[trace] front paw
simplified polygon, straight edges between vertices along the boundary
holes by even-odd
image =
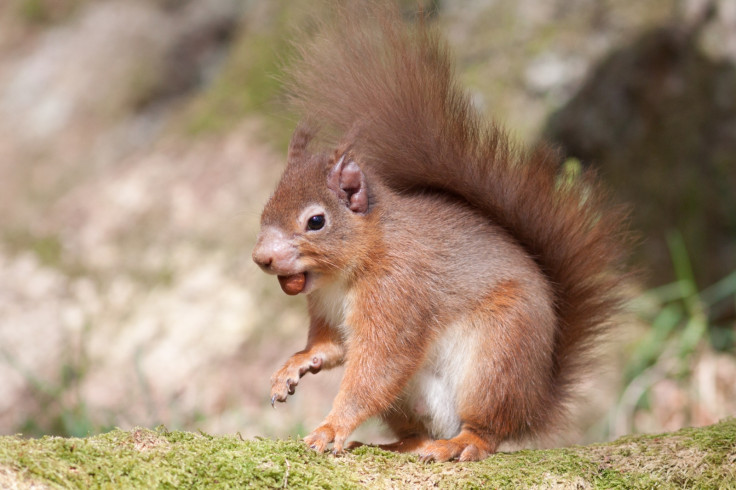
[[[326,451],[329,444],[333,443],[332,455],[340,455],[344,453],[346,440],[352,431],[340,425],[334,425],[330,422],[326,422],[316,429],[310,434],[304,438],[304,442],[312,449],[321,453]],[[349,446],[348,449],[350,449],[358,446]]]
[[[304,442],[312,449],[318,452],[322,453],[327,450],[327,446],[335,440],[335,431],[330,424],[324,424],[316,429],[310,434],[304,438]]]
[[[285,402],[288,396],[294,393],[300,378],[307,372],[317,373],[321,368],[323,359],[319,356],[309,356],[298,354],[287,361],[285,365],[271,377],[271,402],[272,407],[276,401]]]

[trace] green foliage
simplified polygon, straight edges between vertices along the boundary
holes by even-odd
[[[731,351],[736,343],[733,326],[721,325],[720,321],[728,322],[728,311],[736,302],[736,270],[704,291],[698,289],[684,241],[679,233],[671,233],[668,242],[677,280],[673,283],[643,293],[634,303],[634,309],[647,329],[635,345],[624,374],[625,388],[621,395],[617,410],[622,415],[630,411],[651,409],[650,402],[651,388],[664,379],[674,380],[681,384],[686,384],[691,375],[697,356],[708,350]],[[699,400],[689,399],[688,413],[692,413]]]
[[[720,350],[728,350],[734,346],[733,330],[713,323],[712,312],[729,299],[736,304],[736,271],[712,286],[702,291],[698,291],[688,255],[681,236],[674,232],[668,239],[677,279],[674,283],[651,290],[643,294],[636,302],[635,309],[644,322],[651,327],[648,333],[639,343],[633,354],[626,373],[626,381],[630,382],[656,363],[675,362],[681,375],[688,374],[691,357],[701,343],[706,340],[710,340],[713,346]]]
[[[566,189],[575,184],[579,180],[582,173],[582,165],[579,159],[575,158],[567,158],[562,164],[561,169],[556,184],[558,189]]]
[[[86,439],[49,437],[29,440],[17,437],[0,437],[0,485],[41,484],[71,488],[348,488],[440,487],[445,488],[518,488],[564,486],[608,488],[675,488],[682,485],[704,488],[735,488],[736,420],[730,419],[708,428],[688,429],[669,435],[627,437],[610,444],[552,450],[499,453],[477,463],[420,463],[414,456],[389,453],[373,447],[364,446],[341,457],[317,454],[298,441],[244,440],[237,436],[215,436],[178,431],[138,429],[129,432],[118,430]]]

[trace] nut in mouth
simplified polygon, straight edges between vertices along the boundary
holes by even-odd
[[[306,272],[302,272],[300,273],[294,274],[286,276],[281,275],[277,276],[281,287],[284,292],[288,295],[294,295],[298,294],[303,291],[306,285]]]

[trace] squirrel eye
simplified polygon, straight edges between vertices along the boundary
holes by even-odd
[[[307,222],[307,229],[314,231],[319,230],[323,228],[325,223],[325,219],[324,215],[315,215],[309,218]]]

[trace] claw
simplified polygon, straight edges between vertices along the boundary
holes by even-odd
[[[273,395],[271,398],[271,404],[272,408],[275,408],[275,405],[276,395]]]

